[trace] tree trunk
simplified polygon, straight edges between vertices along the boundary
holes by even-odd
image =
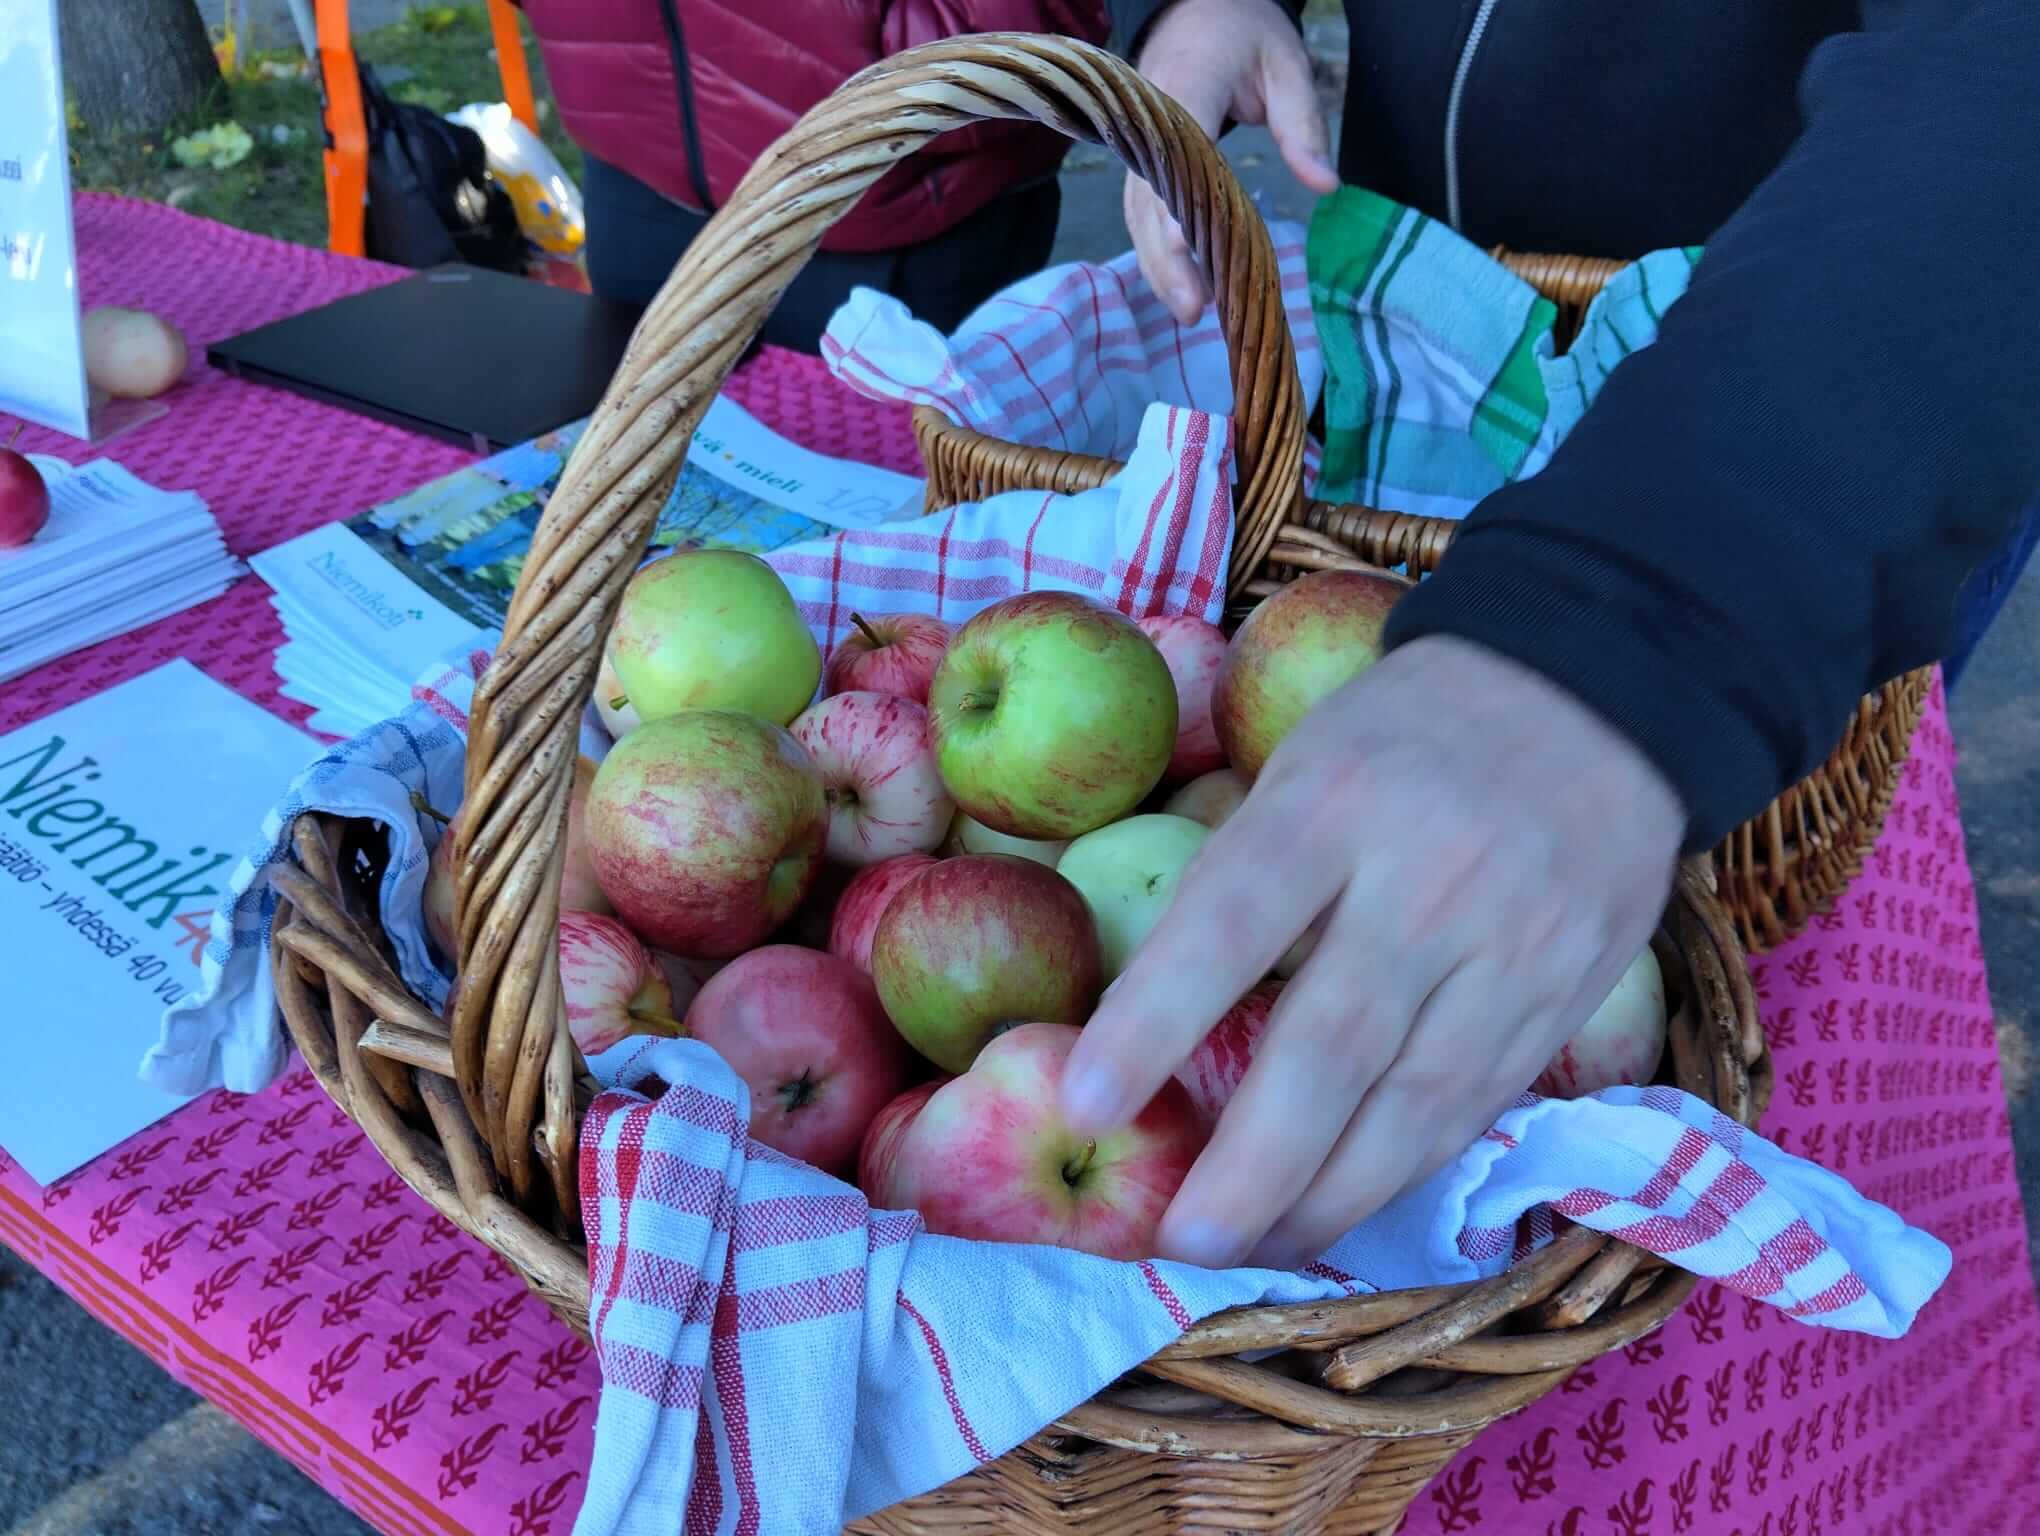
[[[194,117],[211,103],[222,79],[195,0],[59,0],[60,37],[65,83],[83,126],[101,140],[131,135],[155,136]]]

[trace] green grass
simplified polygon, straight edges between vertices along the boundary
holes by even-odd
[[[212,108],[158,141],[101,139],[73,122],[72,147],[74,185],[173,204],[198,215],[277,238],[320,247],[327,241],[319,93],[314,75],[288,73],[304,59],[293,49],[255,54],[224,84]],[[470,102],[500,100],[502,90],[485,13],[479,7],[446,5],[413,9],[401,22],[361,34],[355,40],[357,55],[381,74],[390,95],[443,113]],[[180,134],[230,120],[247,130],[255,146],[244,161],[223,170],[181,167],[170,152],[169,143]],[[582,158],[558,127],[535,44],[527,31],[525,49],[541,111],[542,135],[571,177],[579,178]]]

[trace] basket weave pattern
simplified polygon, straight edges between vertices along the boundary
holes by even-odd
[[[1223,315],[1236,392],[1240,473],[1232,591],[1252,600],[1301,570],[1357,560],[1433,567],[1450,533],[1423,520],[1305,504],[1300,491],[1304,410],[1267,232],[1203,132],[1178,108],[1107,54],[1069,41],[994,35],[923,47],[856,77],[762,157],[656,298],[549,503],[512,603],[502,643],[475,695],[455,869],[459,979],[445,1020],[405,991],[375,904],[386,850],[371,824],[303,817],[272,932],[279,1001],[305,1062],[402,1176],[448,1218],[504,1255],[570,1326],[587,1331],[588,1282],[576,1204],[578,1128],[592,1088],[566,1029],[555,940],[570,772],[601,646],[697,422],[769,309],[837,216],[893,162],[944,130],[986,117],[1031,118],[1112,150],[1160,190],[1203,258]],[[1572,1369],[1655,1328],[1686,1299],[1694,1280],[1625,1244],[1576,1227],[1508,1273],[1484,1282],[1226,1313],[1197,1325],[1143,1366],[1024,1445],[956,1482],[859,1523],[867,1532],[1381,1532],[1481,1427],[1551,1391]],[[1750,1126],[1769,1097],[1770,1069],[1742,950],[1705,862],[1684,867],[1655,940],[1672,1010],[1667,1078]],[[1021,474],[1029,486],[1076,489],[1113,468],[1099,460],[1052,463],[1012,446],[947,438],[923,425],[931,475],[950,493],[982,494]]]

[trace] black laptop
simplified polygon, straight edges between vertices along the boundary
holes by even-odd
[[[487,269],[447,264],[211,345],[207,357],[218,368],[486,452],[500,451],[592,413],[620,360],[640,312],[582,294]]]

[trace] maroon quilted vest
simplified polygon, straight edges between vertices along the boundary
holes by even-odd
[[[1102,43],[1110,28],[1101,0],[673,0],[681,50],[670,39],[659,0],[519,0],[535,31],[564,129],[585,150],[687,207],[700,209],[703,192],[720,207],[756,158],[806,111],[863,67],[912,46],[962,34],[991,31],[1056,32]],[[886,174],[828,234],[825,249],[888,250],[933,238],[1011,188],[1055,173],[1069,142],[1033,124],[981,123],[942,137]],[[689,154],[674,60],[683,49],[697,154]]]

